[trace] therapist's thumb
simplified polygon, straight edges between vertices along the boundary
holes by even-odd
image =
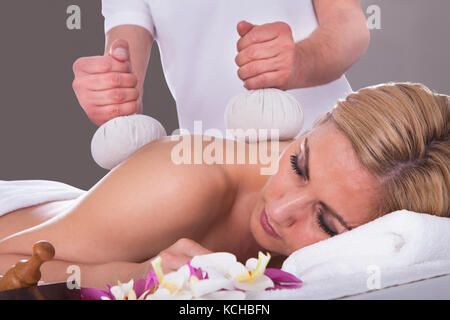
[[[254,26],[254,25],[246,21],[240,21],[237,26],[237,30],[238,32],[241,37],[245,36]]]
[[[125,61],[129,60],[129,55],[130,57],[128,42],[125,40],[121,39],[117,39],[112,43],[109,54],[119,61]]]

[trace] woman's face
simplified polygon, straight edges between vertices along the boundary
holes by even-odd
[[[257,205],[251,216],[251,230],[259,245],[272,252],[288,255],[298,249],[349,230],[369,221],[375,204],[378,199],[376,189],[378,185],[377,179],[361,167],[349,140],[330,121],[301,136],[285,149],[280,159],[278,172],[269,178],[262,191]]]

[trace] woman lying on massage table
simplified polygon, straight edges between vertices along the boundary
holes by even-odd
[[[448,96],[434,94],[423,85],[398,83],[367,88],[350,95],[335,108],[317,121],[313,129],[296,140],[280,143],[279,169],[273,176],[260,175],[261,164],[220,164],[176,165],[171,159],[172,148],[178,143],[165,138],[150,143],[107,175],[82,197],[69,201],[53,202],[16,211],[0,218],[0,274],[18,260],[30,255],[33,243],[44,238],[56,247],[56,260],[44,264],[42,272],[44,282],[65,281],[67,266],[75,264],[81,267],[82,286],[105,287],[106,283],[141,278],[150,270],[149,260],[158,255],[162,256],[165,270],[176,269],[195,255],[216,251],[233,252],[241,262],[257,255],[258,251],[269,251],[278,266],[282,259],[298,249],[352,229],[390,212],[401,209],[449,217],[450,106]]]

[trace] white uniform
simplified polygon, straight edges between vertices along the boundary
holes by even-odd
[[[278,21],[282,21],[290,25],[295,43],[307,37],[318,27],[312,1],[307,0],[128,0],[102,0],[102,13],[105,18],[105,32],[116,26],[126,24],[139,25],[149,30],[159,45],[164,73],[169,88],[176,102],[180,127],[188,129],[192,134],[195,120],[203,120],[203,131],[209,128],[216,128],[224,131],[224,111],[227,103],[231,98],[245,90],[243,82],[237,75],[238,66],[234,63],[237,52],[236,45],[239,38],[236,28],[239,21],[245,20],[258,25]],[[325,85],[311,88],[289,90],[300,102],[304,112],[304,130],[309,129],[316,117],[334,106],[337,100],[346,96],[351,90],[346,78],[342,78]]]

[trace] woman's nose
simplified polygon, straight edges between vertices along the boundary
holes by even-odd
[[[270,220],[274,221],[276,224],[284,226],[289,226],[293,224],[306,215],[311,209],[311,203],[310,198],[306,192],[298,193],[291,192],[285,194],[281,197],[277,199],[274,199],[267,204],[267,214]]]

